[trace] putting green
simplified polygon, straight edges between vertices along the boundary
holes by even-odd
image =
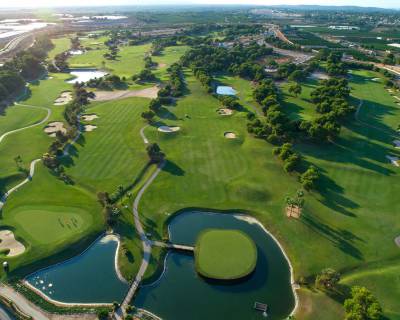
[[[195,252],[195,259],[197,272],[208,278],[224,280],[231,280],[241,278],[251,273],[255,268],[257,260],[257,250],[253,240],[241,231],[233,230],[227,230],[211,229],[202,233],[197,240]]]
[[[12,214],[15,224],[20,227],[23,232],[27,234],[39,243],[44,244],[49,242],[53,243],[58,241],[80,233],[89,227],[92,221],[92,216],[80,208],[57,206],[25,206],[13,210]]]

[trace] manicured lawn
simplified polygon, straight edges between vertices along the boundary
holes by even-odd
[[[140,171],[144,166],[147,160],[147,156],[145,152],[145,146],[139,134],[140,129],[146,124],[142,123],[141,113],[148,107],[149,99],[143,98],[131,98],[122,100],[99,103],[93,103],[86,112],[95,114],[100,117],[88,123],[98,126],[94,131],[86,133],[82,139],[80,139],[74,149],[72,158],[65,159],[65,164],[67,168],[67,172],[76,180],[96,192],[100,191],[115,192],[119,185],[127,185],[133,182]]]
[[[124,76],[128,78],[141,71],[144,67],[144,60],[145,53],[149,51],[151,46],[150,44],[146,44],[142,45],[121,47],[116,60],[107,60],[102,55],[109,51],[105,48],[97,50],[91,50],[81,55],[72,56],[68,61],[71,68],[86,68],[90,67],[95,68],[104,69],[115,75]],[[97,42],[94,38],[94,42]]]
[[[0,136],[5,133],[9,131],[17,129],[28,126],[35,123],[39,122],[45,117],[47,113],[45,110],[15,105],[16,106],[11,106],[6,109],[3,114],[0,115]]]
[[[11,271],[24,265],[30,271],[49,262],[64,259],[66,255],[76,254],[85,248],[92,239],[102,230],[104,221],[101,209],[95,195],[83,189],[77,185],[68,185],[55,177],[39,162],[32,181],[10,196],[2,212],[2,226],[13,230],[18,238],[26,245],[26,253],[9,260]],[[24,273],[23,268],[18,271]]]
[[[341,283],[350,287],[354,285],[363,286],[370,290],[375,296],[381,304],[385,315],[388,319],[395,320],[400,319],[400,307],[399,303],[400,283],[400,265],[396,263],[394,264],[385,265],[379,264],[376,266],[345,275],[341,282]]]
[[[18,156],[22,158],[24,168],[28,169],[31,161],[41,157],[53,140],[43,130],[45,124],[15,133],[6,137],[0,144],[0,166],[2,169],[0,173],[0,192],[1,194],[26,176],[19,171],[14,159]],[[54,101],[58,96],[60,92],[71,88],[71,86],[64,81],[68,76],[65,74],[51,74],[52,79],[41,80],[36,83],[29,85],[30,93],[19,103],[50,108],[52,112],[48,122],[57,121],[63,121],[63,106],[53,106]],[[47,113],[45,110],[17,106],[8,108],[6,112],[12,115],[15,110],[24,110],[28,113],[17,120],[15,116],[11,118],[10,123],[19,123],[22,121],[27,121],[27,117],[34,111],[38,114],[32,119],[36,122],[40,113],[42,120]]]
[[[203,232],[197,240],[195,251],[195,260],[197,272],[208,278],[223,280],[231,280],[241,278],[251,273],[255,268],[257,261],[257,249],[252,239],[242,232],[235,230],[223,230],[211,229]]]
[[[71,41],[69,37],[62,37],[60,38],[56,38],[51,40],[53,43],[55,47],[49,52],[48,57],[51,60],[55,58],[55,56],[59,54],[69,50],[71,47]]]

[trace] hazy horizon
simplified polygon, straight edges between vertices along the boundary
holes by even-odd
[[[344,0],[326,0],[321,3],[321,1],[315,0],[294,0],[276,1],[254,0],[244,3],[243,0],[218,0],[214,1],[210,0],[191,0],[187,1],[183,0],[150,0],[146,1],[136,0],[117,0],[113,1],[109,0],[87,0],[83,2],[79,0],[69,0],[67,4],[65,1],[43,0],[2,0],[0,4],[0,8],[19,8],[23,7],[28,8],[35,8],[39,7],[43,8],[62,7],[78,7],[125,6],[129,5],[136,6],[147,6],[168,5],[172,6],[209,5],[241,5],[245,6],[254,5],[262,6],[285,5],[308,5],[331,6],[348,6],[371,7],[383,8],[400,9],[400,2],[397,0],[386,0],[382,1],[372,0],[356,0],[352,1]]]

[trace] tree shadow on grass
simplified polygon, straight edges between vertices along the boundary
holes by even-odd
[[[175,114],[170,111],[166,108],[165,107],[162,107],[158,110],[157,115],[162,119],[175,120],[179,120],[178,119]]]
[[[363,255],[361,251],[356,247],[355,242],[366,242],[351,232],[347,230],[342,229],[334,228],[326,224],[318,218],[316,216],[312,216],[304,212],[300,221],[314,231],[321,235],[332,243],[336,247],[346,254],[349,255],[358,260],[363,260]]]
[[[185,175],[185,171],[174,162],[170,160],[167,159],[165,164],[162,170],[176,176],[183,176]]]

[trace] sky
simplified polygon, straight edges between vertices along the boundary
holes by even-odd
[[[184,5],[195,4],[212,4],[216,5],[221,4],[234,4],[257,5],[277,5],[281,4],[296,5],[302,4],[333,5],[345,5],[366,6],[370,6],[386,8],[400,8],[400,0],[84,0],[86,1],[78,0],[5,0],[0,0],[0,8],[5,7],[48,7],[71,6],[92,6],[115,5],[153,5],[180,4]]]

